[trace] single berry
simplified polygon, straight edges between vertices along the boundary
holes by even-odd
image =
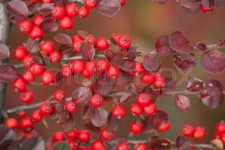
[[[109,47],[109,43],[108,39],[104,38],[106,37],[101,37],[99,38],[98,38],[95,44],[95,47],[100,50],[105,50]]]
[[[141,82],[145,84],[149,84],[153,83],[154,79],[154,75],[152,74],[147,73],[145,74],[141,77]]]
[[[198,139],[200,139],[204,137],[205,136],[205,132],[204,128],[200,127],[197,127],[194,129],[193,138]]]
[[[49,40],[44,40],[46,41],[42,41],[39,46],[39,47],[41,51],[42,52],[48,55],[52,53],[53,51],[54,53],[55,46],[54,48],[54,43],[53,42]]]
[[[114,44],[118,44],[118,40],[121,36],[121,34],[119,33],[114,33],[113,35],[112,33],[111,40]]]
[[[61,29],[66,30],[67,30],[72,28],[74,24],[72,18],[67,16],[66,16],[62,18],[59,23]]]
[[[30,70],[34,76],[36,76],[41,75],[44,71],[44,66],[39,64],[32,64]]]
[[[78,134],[78,140],[81,142],[85,143],[89,142],[90,138],[90,132],[87,130],[81,130]]]
[[[106,129],[101,129],[100,134],[100,135],[103,140],[112,140],[114,136],[114,131],[109,131]]]
[[[43,117],[40,111],[41,110],[34,110],[31,115],[31,119],[35,122],[40,122],[41,121]]]
[[[91,146],[91,150],[106,150],[106,146],[104,144],[101,140],[94,140],[96,141],[92,142]]]
[[[26,34],[30,33],[32,29],[32,22],[29,20],[24,20],[20,22],[18,26],[18,27],[21,32],[21,33]]]
[[[78,131],[75,129],[73,129],[73,130],[67,133],[65,133],[67,138],[72,139],[76,139],[78,135]]]
[[[58,142],[63,141],[65,140],[65,136],[63,132],[57,132],[52,135],[52,139],[54,142]]]
[[[34,40],[40,39],[44,36],[44,32],[42,28],[40,26],[34,25],[32,28],[31,32],[30,33],[30,38]]]
[[[153,83],[155,87],[160,89],[161,88],[164,86],[165,82],[165,81],[161,76],[157,75],[156,74],[155,81],[154,79]]]
[[[154,114],[156,112],[156,108],[157,109],[155,104],[151,104],[149,105],[144,107],[143,110],[146,116],[150,116]]]
[[[143,128],[143,124],[139,122],[134,121],[132,122],[131,123],[129,127],[131,133],[134,134],[140,134],[138,133],[142,132]]]
[[[40,26],[43,21],[43,17],[44,19],[43,15],[39,14],[36,14],[33,18],[33,22],[35,25],[39,25]]]
[[[25,111],[22,110],[17,113],[17,114],[20,119],[27,117],[26,116],[26,115]]]
[[[33,56],[28,54],[29,55],[26,55],[22,61],[23,64],[25,68],[29,68],[33,63]]]
[[[86,61],[86,68],[85,66],[86,69],[85,70],[91,75],[95,74],[97,70],[97,66],[96,62],[92,61],[88,61],[87,63]]]
[[[220,134],[225,133],[225,123],[223,122],[219,122],[218,124],[217,122],[215,129],[216,127],[216,132]]]
[[[90,9],[94,8],[94,6],[95,8],[97,4],[97,0],[84,0],[84,3],[85,7],[89,8]]]
[[[123,142],[119,144],[118,144],[115,150],[129,150],[129,146],[127,142]]]
[[[5,122],[5,125],[9,128],[14,129],[18,127],[19,125],[18,121],[14,118],[7,118]]]
[[[157,129],[161,132],[165,132],[169,130],[170,128],[170,122],[166,122],[166,123],[161,124],[159,128]]]
[[[98,94],[93,95],[90,99],[90,105],[95,108],[100,107],[101,107],[104,101],[104,97],[103,99],[102,95]]]
[[[119,119],[124,118],[126,115],[126,111],[122,105],[117,105],[113,107],[112,112],[112,116]]]
[[[54,112],[54,108],[53,104],[52,104],[49,102],[45,102],[41,104],[39,109],[41,114],[44,115],[48,115],[52,114],[53,110]]]
[[[59,102],[62,102],[65,98],[65,92],[62,90],[56,90],[53,94],[54,101],[55,100]]]
[[[120,0],[121,7],[122,6],[124,6],[126,4],[127,0]]]
[[[76,101],[67,101],[65,104],[65,109],[70,113],[74,113],[77,109],[77,105]]]
[[[141,106],[136,103],[135,103],[131,105],[130,108],[130,112],[135,116],[140,116],[143,110]]]
[[[81,60],[74,60],[72,63],[72,71],[75,73],[80,73],[85,70],[85,66],[86,66],[84,62]]]
[[[190,125],[187,125],[183,126],[182,130],[182,134],[187,137],[189,137],[193,135],[194,133],[194,128]]]
[[[66,12],[65,11],[64,7],[60,6],[54,6],[52,9],[51,13],[53,18],[55,18],[60,19],[64,17]]]
[[[45,71],[41,76],[41,80],[43,84],[43,85],[47,85],[51,84],[54,80],[55,77],[53,73],[48,71]]]
[[[55,51],[51,53],[49,57],[49,60],[54,63],[56,63],[60,61],[61,59],[61,53],[57,51]]]
[[[19,93],[19,97],[20,101],[26,104],[27,104],[33,101],[33,93],[27,90],[28,91],[21,92]]]
[[[16,47],[13,54],[15,59],[19,60],[23,60],[27,54],[28,54],[26,49],[22,46],[17,46],[19,47]]]
[[[85,69],[83,72],[81,72],[82,77],[85,78],[89,78],[93,75],[91,74]]]
[[[140,93],[137,97],[137,104],[141,106],[141,107],[145,107],[150,105],[151,103],[151,96],[149,94],[145,93]]]
[[[87,17],[89,13],[89,9],[87,7],[84,6],[80,7],[80,8],[78,12],[79,16],[82,18],[86,18]]]
[[[24,92],[26,89],[26,83],[24,79],[20,78],[16,79],[12,84],[12,88],[17,92]]]
[[[25,81],[30,82],[34,81],[35,77],[31,71],[29,70],[25,71],[22,75],[22,77]]]
[[[129,36],[127,35],[121,35],[118,40],[118,43],[117,43],[120,48],[125,49],[129,48],[131,44],[131,40]]]
[[[23,131],[27,132],[31,132],[29,131],[33,130],[34,124],[32,120],[30,119],[32,118],[24,117],[26,118],[22,118],[20,121],[20,127]]]
[[[134,150],[147,150],[147,146],[144,144],[140,142],[141,143],[137,143],[134,147]]]
[[[78,15],[79,7],[78,8],[77,4],[76,4],[70,3],[72,4],[67,4],[65,8],[65,9],[67,16],[72,17],[74,17]]]
[[[107,70],[107,75],[109,78],[113,78],[113,79],[119,76],[120,72],[118,68],[115,66],[109,66]]]
[[[107,60],[105,59],[99,59],[97,62],[97,70],[101,72],[103,72],[107,70],[109,66],[109,64]]]
[[[72,75],[72,72],[71,65],[67,64],[62,66],[62,70],[61,71],[63,76],[68,77]]]

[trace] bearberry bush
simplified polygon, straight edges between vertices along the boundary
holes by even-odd
[[[225,93],[222,81],[216,78],[220,75],[224,78],[225,62],[225,54],[222,50],[225,46],[225,39],[220,39],[210,44],[203,42],[192,44],[187,36],[179,31],[173,31],[159,35],[153,41],[153,49],[146,51],[142,51],[134,44],[136,39],[125,33],[112,32],[111,36],[99,35],[98,31],[108,23],[93,24],[91,31],[77,30],[75,25],[91,18],[94,23],[97,19],[89,16],[94,10],[106,17],[114,17],[131,1],[121,0],[0,0],[0,7],[0,88],[0,150],[109,150],[169,150],[173,149],[182,150],[217,150],[222,150],[225,144],[225,127],[224,116],[216,113],[216,109],[221,109],[225,98]],[[175,133],[170,129],[181,121],[168,113],[170,107],[162,107],[157,103],[159,99],[163,101],[173,98],[174,109],[182,115],[191,111],[191,99],[198,99],[201,105],[213,111],[218,119],[213,128],[214,134],[210,135],[209,129],[205,128],[206,124],[196,124],[196,118],[192,118],[193,122],[183,121],[179,132]],[[225,0],[177,0],[173,5],[179,4],[187,16],[201,15],[205,17],[210,13],[225,8]],[[177,90],[178,82],[171,77],[163,75],[165,63],[160,62],[169,57],[168,63],[172,63],[183,75],[198,67],[205,73],[197,77],[190,73],[182,89]],[[12,89],[17,98],[12,100],[16,103],[13,107],[6,107],[8,102],[6,89]],[[27,38],[26,42],[21,43],[14,48],[9,44],[9,40],[16,41],[25,36]],[[153,0],[161,11],[163,8],[162,4],[167,4],[170,0]],[[12,28],[19,31],[19,35],[9,34]],[[166,136],[165,132],[175,134],[173,140]],[[44,99],[37,101],[40,95],[50,95]],[[211,80],[205,80],[205,74],[212,75]],[[65,87],[66,82],[70,82],[73,87]],[[33,90],[36,85],[40,87],[38,91]],[[147,12],[142,15],[149,19]],[[54,133],[46,138],[49,132]],[[58,131],[52,132],[56,126]],[[205,136],[211,138],[204,141]],[[50,93],[48,89],[55,89]],[[151,18],[152,23],[156,18]]]

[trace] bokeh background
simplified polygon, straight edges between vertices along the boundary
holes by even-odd
[[[169,34],[174,31],[180,31],[189,38],[192,45],[194,45],[198,42],[203,42],[209,44],[213,44],[218,40],[224,38],[225,32],[225,10],[217,8],[212,13],[208,14],[199,13],[197,14],[188,14],[184,12],[179,4],[173,1],[163,6],[156,5],[150,0],[128,0],[128,2],[115,17],[108,18],[99,14],[96,10],[92,10],[87,19],[82,19],[76,18],[74,29],[65,32],[71,35],[75,34],[77,30],[85,30],[97,37],[102,36],[110,37],[112,33],[122,33],[130,35],[133,41],[132,44],[138,46],[138,50],[143,51],[150,51],[154,49],[154,40],[159,36],[165,34]],[[174,105],[173,97],[167,96],[162,96],[157,102],[157,106],[168,113],[171,124],[171,129],[168,133],[163,133],[162,136],[174,139],[176,135],[180,133],[181,127],[185,124],[190,124],[194,126],[199,125],[205,127],[206,133],[205,141],[209,141],[211,139],[214,129],[214,124],[224,119],[225,115],[225,105],[218,109],[212,110],[204,106],[199,101],[197,97],[193,96],[190,97],[192,105],[190,111],[185,113],[179,112]],[[185,88],[186,82],[180,79],[188,79],[183,75],[191,74],[204,80],[213,79],[220,80],[225,86],[225,72],[216,75],[206,73],[200,69],[200,63],[192,72],[184,73],[179,73],[173,65],[173,61],[172,57],[166,57],[162,58],[159,58],[165,70],[172,70],[173,76],[179,84],[176,90],[181,90]],[[64,89],[69,97],[76,86],[80,86],[73,81],[65,81],[63,85],[60,86],[44,87],[40,85],[30,86],[29,89],[33,91],[35,95],[34,102],[32,103],[43,101],[52,93],[57,89]],[[55,131],[61,131],[62,127],[49,118],[46,118],[48,124],[50,128],[48,129],[41,123],[35,125],[35,129],[40,133],[44,139],[48,139]],[[12,49],[19,45],[27,40],[27,36],[24,36],[19,33],[17,27],[13,26],[11,33],[10,44]],[[7,88],[6,108],[11,108],[22,104],[18,99],[16,94],[9,85]],[[135,117],[129,116],[123,121],[121,129],[119,129],[117,133],[126,135],[128,132],[128,123]],[[79,110],[75,115],[75,124],[77,129],[83,129],[80,112]],[[52,39],[55,34],[66,31],[58,31],[57,33],[45,35],[45,39]],[[150,135],[142,135],[133,138],[139,139],[148,137]],[[110,110],[112,106],[111,102],[108,102],[106,108]],[[201,55],[197,52],[197,57],[199,61]],[[19,63],[12,59],[11,63]],[[53,65],[53,69],[58,67]]]

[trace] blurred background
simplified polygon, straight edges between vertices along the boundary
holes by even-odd
[[[191,44],[194,45],[198,42],[203,42],[209,44],[213,44],[218,40],[224,38],[225,32],[225,11],[218,8],[209,14],[197,13],[199,14],[188,14],[184,12],[179,4],[174,1],[172,1],[166,5],[162,6],[157,5],[150,0],[128,0],[128,2],[115,17],[109,18],[103,16],[95,10],[91,10],[90,15],[85,19],[76,18],[74,28],[66,33],[72,35],[77,33],[76,30],[85,30],[97,37],[102,36],[110,37],[112,33],[122,33],[130,35],[132,39],[132,45],[137,46],[139,51],[150,51],[154,49],[154,40],[159,36],[165,34],[169,34],[174,31],[180,31],[189,38]],[[225,118],[225,105],[218,109],[212,110],[204,106],[199,101],[197,97],[190,97],[192,105],[190,111],[185,113],[179,112],[174,105],[173,97],[163,96],[157,101],[157,106],[168,113],[171,124],[171,128],[168,133],[163,133],[162,136],[172,139],[181,132],[181,127],[185,124],[197,125],[205,127],[206,133],[205,141],[209,141],[211,139],[214,129],[215,124]],[[162,57],[164,58],[159,58],[162,65],[165,70],[172,70],[173,76],[179,84],[176,90],[181,90],[185,88],[187,76],[191,74],[202,79],[202,80],[215,79],[220,80],[225,86],[225,72],[215,75],[209,74],[201,70],[199,63],[195,69],[191,72],[183,73],[175,68],[174,69],[172,57]],[[35,95],[33,103],[43,101],[50,96],[51,93],[58,89],[64,89],[69,97],[76,86],[78,86],[75,82],[65,81],[63,85],[60,86],[44,87],[40,85],[30,86],[29,89],[33,91]],[[55,121],[51,121],[51,119],[47,117],[46,119],[49,125],[50,129],[46,129],[42,123],[36,124],[35,128],[44,139],[48,139],[55,131],[61,131],[62,129],[61,125],[56,125]],[[10,44],[12,49],[19,45],[27,40],[27,36],[22,36],[19,32],[16,26],[12,26]],[[6,107],[11,108],[22,104],[18,99],[16,94],[8,85]],[[128,131],[128,125],[131,120],[136,118],[128,114],[127,121],[123,121],[122,126],[117,133],[127,135]],[[80,111],[75,113],[75,124],[77,129],[84,129],[82,124]],[[55,34],[66,31],[58,31],[57,33],[45,35],[45,39],[52,39]],[[104,107],[110,110],[112,106],[109,101]],[[148,137],[148,135],[142,135],[133,138],[139,139]],[[199,61],[201,55],[197,52],[197,57]],[[18,63],[12,58],[11,63]],[[57,66],[53,66],[52,67],[57,68]]]

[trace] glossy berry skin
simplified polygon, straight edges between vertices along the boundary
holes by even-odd
[[[21,117],[21,119],[26,117],[26,115],[25,111],[22,110],[17,113],[17,114],[20,119]]]
[[[145,93],[140,93],[137,97],[137,104],[141,106],[141,107],[145,107],[150,105],[151,103],[151,96],[149,94]]]
[[[31,119],[35,122],[40,122],[41,121],[43,117],[40,111],[41,110],[34,110],[31,115]]]
[[[51,84],[54,80],[54,76],[55,77],[53,73],[48,71],[45,71],[41,76],[41,80],[43,85],[47,85]]]
[[[72,28],[74,24],[72,18],[67,16],[66,16],[62,18],[59,23],[61,29],[66,30],[67,30]]]
[[[113,107],[112,112],[112,116],[119,119],[124,118],[126,115],[126,111],[122,105],[117,105]]]
[[[107,50],[105,49],[109,48],[109,43],[108,39],[104,37],[99,37],[101,38],[98,38],[95,44],[95,47],[100,50]]]
[[[134,150],[147,150],[147,146],[144,144],[142,143],[138,143],[134,146]]]
[[[97,4],[97,0],[84,0],[84,3],[85,7],[89,8],[90,9],[94,8],[94,6],[95,8]]]
[[[164,86],[165,82],[165,81],[161,76],[157,75],[156,74],[155,81],[154,79],[153,83],[155,87],[160,89],[161,88]]]
[[[93,75],[91,74],[85,69],[81,74],[83,78],[89,78]]]
[[[87,72],[91,75],[95,74],[97,70],[97,66],[96,62],[92,61],[88,61],[87,63],[86,61],[86,67],[85,68]]]
[[[194,128],[190,125],[187,125],[183,126],[182,130],[182,134],[187,137],[189,137],[193,135],[194,133]]]
[[[54,63],[56,63],[60,61],[61,59],[61,53],[57,51],[55,51],[51,53],[49,57],[49,60]]]
[[[144,68],[142,64],[143,63],[137,62],[135,64],[135,68],[129,73],[132,75],[138,75],[142,74],[143,70],[144,72]]]
[[[65,140],[65,136],[63,132],[57,132],[52,135],[52,139],[54,142],[58,142],[63,141]]]
[[[33,101],[33,93],[27,90],[28,91],[21,92],[19,93],[19,97],[20,101],[26,104],[27,104]]]
[[[153,83],[154,79],[154,75],[152,74],[146,73],[148,74],[144,74],[141,78],[141,82],[145,84],[149,84]]]
[[[62,74],[64,77],[68,77],[72,75],[72,70],[70,65],[68,64],[62,66],[62,71],[61,69]]]
[[[224,133],[225,133],[225,123],[224,122],[220,122],[218,123],[217,123],[215,128],[217,133],[221,134]]]
[[[41,0],[42,3],[52,3],[53,0]]]
[[[119,33],[114,33],[113,35],[112,33],[111,40],[114,44],[118,44],[118,39],[120,38],[121,34]]]
[[[108,77],[113,79],[119,76],[120,72],[118,68],[115,66],[109,66],[107,70],[107,72],[106,72]]]
[[[129,48],[131,44],[131,40],[129,36],[127,35],[121,35],[118,40],[118,43],[117,43],[120,48],[125,49]]]
[[[24,20],[20,22],[18,26],[19,29],[21,33],[26,34],[30,33],[32,29],[32,22],[29,20]]]
[[[155,104],[151,104],[149,105],[144,107],[143,109],[144,113],[146,116],[150,116],[154,114],[156,112],[156,108],[157,109]]]
[[[52,114],[53,110],[54,112],[54,108],[53,104],[52,104],[49,102],[44,102],[44,104],[43,102],[39,108],[41,115],[48,115]]]
[[[76,4],[70,3],[72,4],[67,4],[65,8],[66,14],[66,15],[70,17],[74,17],[78,15],[79,8]]]
[[[14,118],[7,118],[5,122],[5,124],[8,128],[15,129],[18,127],[19,127],[19,125],[18,121]]]
[[[33,130],[34,124],[32,120],[30,119],[32,118],[24,117],[26,118],[22,118],[20,121],[20,127],[24,132],[28,132],[32,130]]]
[[[84,41],[81,39],[73,41],[72,45],[74,49],[74,52],[79,53],[80,53],[80,50],[82,45]]]
[[[65,104],[65,108],[69,113],[73,113],[76,112],[77,108],[77,103],[74,101],[67,101]]]
[[[202,5],[201,4],[200,8],[203,13],[209,13],[213,11],[214,9],[214,7],[209,8],[205,7]]]
[[[122,6],[124,6],[126,4],[127,0],[120,0],[121,7]]]
[[[104,101],[104,97],[103,99],[102,95],[98,94],[93,95],[90,99],[90,105],[95,108],[101,107]]]
[[[90,134],[88,130],[82,130],[78,133],[78,137],[77,137],[79,141],[85,143],[89,142],[90,138]]]
[[[44,40],[46,41],[42,41],[39,46],[39,47],[41,51],[42,52],[48,55],[52,53],[52,51],[53,53],[55,48],[53,42],[49,40]]]
[[[106,150],[106,147],[101,140],[95,140],[91,145],[91,150]]]
[[[131,105],[130,108],[130,112],[135,116],[140,116],[142,114],[143,110],[143,108],[141,106],[136,103],[135,103]]]
[[[101,72],[103,72],[107,70],[109,66],[109,64],[107,60],[103,59],[99,59],[97,62],[97,70]]]
[[[220,134],[220,139],[222,142],[224,146],[225,144],[225,133],[221,133],[223,134]]]
[[[34,25],[32,28],[31,32],[30,33],[30,38],[34,40],[36,40],[42,38],[43,38],[44,34],[44,32],[40,26]]]
[[[72,63],[72,71],[75,73],[80,73],[85,70],[86,64],[81,60],[74,60]]]
[[[138,133],[142,132],[143,128],[143,124],[139,122],[134,121],[132,122],[131,123],[129,127],[131,133],[134,134],[140,134]]]
[[[36,76],[40,75],[44,72],[44,68],[43,65],[37,64],[32,64],[30,70],[34,76]]]
[[[26,82],[30,82],[34,81],[35,77],[31,71],[29,70],[25,71],[22,75],[22,77]]]
[[[205,135],[205,133],[204,128],[200,127],[195,127],[193,135],[193,138],[198,139],[200,139],[204,137]]]
[[[59,102],[62,102],[65,98],[65,92],[62,90],[56,90],[53,94],[54,101],[55,100]]]
[[[26,89],[26,83],[24,79],[20,78],[16,79],[12,84],[12,88],[17,92],[24,92]]]
[[[43,15],[39,14],[36,14],[33,18],[33,22],[35,25],[39,25],[40,26],[43,20]]]
[[[100,135],[103,140],[112,140],[114,136],[114,131],[109,131],[106,129],[101,129],[100,134]]]
[[[26,49],[22,46],[19,46],[15,48],[13,55],[15,59],[19,60],[23,60],[26,55],[28,54]]]
[[[129,150],[129,146],[127,142],[123,142],[119,144],[118,144],[116,148],[116,150]]]
[[[86,18],[89,14],[89,9],[87,7],[83,6],[81,7],[80,8],[78,12],[79,16],[82,18]]]
[[[87,42],[89,42],[95,45],[96,41],[94,36],[90,34],[85,38],[86,43]]]
[[[51,13],[53,18],[55,18],[60,19],[64,17],[66,12],[65,11],[64,7],[60,6],[54,6],[52,9]]]
[[[65,133],[67,138],[72,139],[76,139],[78,135],[78,131],[75,129],[73,129],[73,130],[67,133]]]
[[[169,130],[170,128],[170,122],[165,122],[167,123],[163,123],[162,125],[159,125],[161,126],[157,129],[161,132],[165,132]]]
[[[22,61],[23,64],[25,68],[29,68],[33,63],[33,59],[32,55],[28,55],[30,54],[26,55]]]

